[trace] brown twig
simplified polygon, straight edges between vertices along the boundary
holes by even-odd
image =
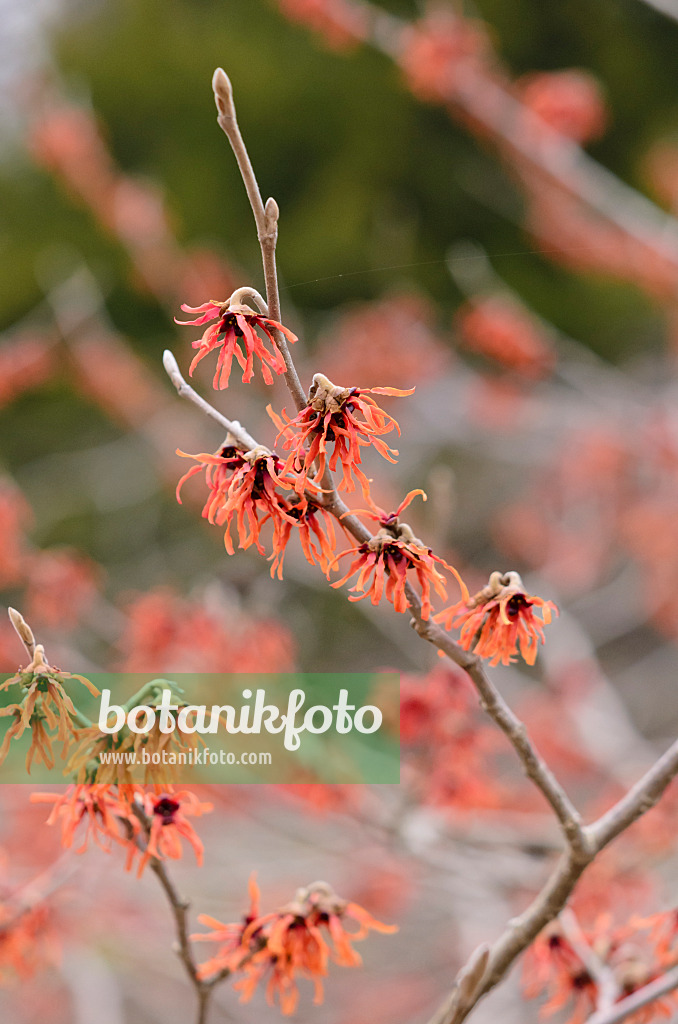
[[[281,314],[277,277],[276,254],[279,210],[274,198],[269,198],[264,205],[252,165],[238,125],[231,82],[223,69],[219,68],[214,73],[212,82],[218,113],[218,122],[227,137],[237,161],[255,219],[262,256],[265,281],[268,314],[272,320],[280,322]],[[285,379],[298,411],[306,407],[307,401],[286,341],[280,331],[274,331],[276,343],[283,357],[286,368]]]
[[[597,996],[596,1008],[598,1013],[606,1013],[613,1007],[620,994],[620,988],[613,970],[601,959],[590,945],[583,932],[576,916],[571,909],[566,908],[559,916],[559,920],[568,943],[576,953],[585,968],[588,975],[596,986]]]
[[[157,878],[166,896],[174,918],[176,938],[176,952],[195,991],[197,1000],[197,1009],[196,1024],[206,1024],[211,995],[216,985],[231,975],[231,970],[227,968],[208,980],[200,978],[189,935],[188,913],[190,909],[190,902],[181,896],[171,878],[164,862],[155,857],[150,857],[149,866]],[[131,806],[133,812],[142,825],[147,842],[150,835],[150,822],[142,807],[135,803]],[[136,842],[140,849],[144,849],[138,836]]]
[[[678,966],[673,968],[666,973],[605,1010],[597,1010],[584,1024],[618,1024],[634,1013],[656,1000],[678,988]]]

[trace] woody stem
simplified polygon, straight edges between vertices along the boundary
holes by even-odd
[[[237,120],[231,83],[223,69],[219,68],[215,71],[212,82],[218,111],[218,121],[232,148],[246,189],[255,220],[262,257],[266,291],[266,300],[269,318],[280,323],[281,313],[277,274],[276,255],[279,209],[274,199],[269,198],[264,206],[258,183]],[[299,412],[306,407],[306,396],[302,387],[285,338],[280,331],[273,328],[275,340],[285,363],[285,380],[296,407]]]

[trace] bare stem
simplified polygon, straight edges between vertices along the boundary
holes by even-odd
[[[180,895],[163,861],[151,856],[149,864],[166,896],[174,918],[176,938],[176,951],[196,994],[197,1004],[196,1024],[206,1024],[207,1020],[211,995],[215,986],[229,976],[232,971],[225,969],[209,981],[200,978],[189,936],[188,914],[191,904]],[[133,804],[133,812],[142,824],[147,842],[150,834],[150,821],[139,804]]]
[[[649,983],[605,1010],[598,1010],[587,1020],[585,1024],[617,1024],[647,1005],[678,988],[678,967],[674,967],[665,974]]]
[[[229,420],[203,398],[186,382],[181,373],[174,355],[169,350],[165,350],[163,357],[163,365],[179,396],[187,399],[197,406],[202,412],[223,426],[232,437],[238,447],[245,451],[249,451],[256,447],[257,443],[247,431],[236,421]]]
[[[277,203],[271,197],[264,203],[248,153],[238,125],[231,82],[223,69],[219,68],[214,73],[212,82],[218,113],[218,122],[227,137],[237,161],[254,216],[262,255],[268,314],[273,321],[281,322],[281,310],[277,278],[276,251],[279,211]],[[280,331],[274,330],[274,336],[286,366],[285,380],[298,412],[307,406],[306,397],[290,354],[286,340]]]
[[[608,1012],[615,1003],[620,994],[620,989],[613,970],[601,959],[587,941],[576,916],[571,909],[566,908],[559,916],[559,920],[568,943],[572,947],[584,966],[589,976],[596,985],[597,993],[597,1011],[601,1013]]]

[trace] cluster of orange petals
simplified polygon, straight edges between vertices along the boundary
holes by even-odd
[[[460,645],[489,660],[491,665],[503,664],[507,665],[514,661],[519,653],[530,666],[535,662],[540,641],[544,642],[544,625],[550,624],[553,612],[558,613],[556,606],[551,602],[526,593],[519,575],[514,572],[503,573],[493,572],[486,586],[473,597],[451,606],[435,616],[435,621],[445,623],[445,628],[460,627]]]
[[[596,139],[603,134],[607,126],[608,114],[599,84],[595,77],[586,71],[578,69],[567,69],[562,71],[534,73],[523,77],[518,84],[518,94],[524,106],[560,134],[580,144]]]
[[[340,50],[367,38],[369,23],[368,9],[347,0],[277,0],[282,12],[291,20],[306,24],[313,30],[319,33],[331,48]]]
[[[45,964],[58,958],[58,943],[49,909],[43,902],[32,905],[22,905],[20,901],[9,899],[0,901],[0,983],[6,983],[16,978],[25,979],[30,978],[36,970]]]
[[[678,958],[675,942],[678,931],[678,914],[674,910],[644,919],[634,919],[620,927],[613,927],[610,914],[601,914],[590,928],[580,930],[580,940],[611,975],[616,989],[615,1003],[624,999],[663,975],[668,968],[675,966]],[[580,948],[575,946],[560,921],[556,920],[545,929],[532,945],[525,956],[523,976],[523,991],[526,998],[548,997],[541,1009],[541,1017],[548,1017],[569,1007],[569,1016],[562,1018],[565,1024],[583,1024],[596,1010],[599,1000],[599,983],[583,961]],[[647,1004],[626,1018],[636,1024],[646,1024],[674,1016],[678,993],[671,991]]]
[[[180,859],[183,854],[182,839],[193,849],[198,865],[202,863],[203,845],[188,819],[212,811],[212,805],[200,801],[196,794],[187,790],[164,792],[134,784],[120,786],[96,784],[71,784],[63,792],[31,793],[31,802],[53,804],[52,810],[47,820],[48,825],[61,824],[61,843],[66,848],[72,847],[78,833],[82,841],[75,851],[80,854],[86,850],[90,839],[108,853],[114,844],[120,845],[127,850],[126,870],[131,870],[138,858],[137,876],[141,876],[149,860]]]
[[[409,604],[406,590],[409,570],[413,571],[421,588],[421,615],[427,620],[431,613],[431,587],[443,600],[447,599],[446,581],[438,566],[452,574],[460,585],[464,597],[468,597],[468,592],[456,569],[431,551],[414,534],[408,524],[400,522],[399,515],[416,495],[425,495],[420,489],[410,492],[394,512],[388,514],[370,502],[372,509],[360,512],[379,522],[380,528],[370,540],[342,552],[338,557],[355,556],[346,574],[331,585],[337,589],[358,572],[358,577],[349,594],[349,600],[356,601],[369,597],[375,606],[384,594],[398,612],[405,613]]]
[[[469,350],[481,354],[524,377],[534,379],[544,377],[553,368],[554,356],[544,331],[526,311],[514,300],[502,295],[493,295],[472,300],[461,308],[455,316],[462,344]]]
[[[198,362],[213,351],[219,350],[213,384],[215,388],[222,389],[227,388],[234,357],[243,369],[243,382],[248,383],[253,379],[255,356],[259,359],[263,378],[266,384],[273,384],[273,374],[285,373],[285,362],[276,344],[274,332],[279,331],[291,342],[296,342],[296,336],[280,323],[255,312],[245,305],[211,300],[195,308],[182,303],[182,310],[197,315],[194,320],[176,322],[185,325],[201,326],[217,319],[192,346],[198,350],[189,368],[191,376]],[[261,331],[271,344],[269,349],[256,331]]]
[[[316,1005],[323,1000],[323,980],[327,973],[330,960],[341,966],[359,966],[362,961],[352,944],[365,938],[371,930],[392,934],[398,928],[378,922],[362,907],[339,898],[327,883],[318,882],[299,890],[291,902],[273,913],[260,915],[258,888],[252,877],[249,884],[251,908],[239,924],[224,924],[204,914],[198,920],[212,929],[211,933],[195,935],[193,939],[219,943],[218,953],[199,967],[199,977],[209,978],[223,971],[239,974],[235,986],[244,1002],[249,1000],[260,983],[265,983],[267,1000],[272,1005],[277,997],[283,1015],[295,1013],[299,998],[298,977],[313,981]],[[357,922],[357,930],[348,931],[346,921]]]
[[[54,768],[53,740],[63,743],[63,756],[77,731],[74,723],[76,708],[62,685],[66,679],[76,678],[96,697],[100,691],[85,677],[61,671],[48,664],[42,645],[36,645],[32,662],[26,668],[17,672],[0,686],[0,693],[17,684],[23,691],[21,702],[8,705],[0,709],[0,717],[14,716],[14,721],[7,730],[0,751],[0,765],[6,759],[12,740],[20,738],[27,728],[31,730],[32,742],[27,755],[26,768],[29,773],[34,759],[49,768]]]
[[[180,480],[177,489],[177,499],[181,501],[180,492],[183,485],[189,478],[204,471],[209,493],[202,514],[211,524],[225,526],[224,543],[229,555],[234,553],[231,525],[235,524],[241,550],[255,545],[260,554],[266,554],[260,538],[261,528],[270,521],[273,527],[271,576],[277,573],[281,579],[285,548],[293,530],[298,530],[304,551],[311,564],[319,564],[327,572],[333,555],[334,531],[329,518],[318,505],[299,493],[297,479],[274,453],[261,445],[245,453],[232,446],[228,445],[215,454],[188,455],[179,451],[181,456],[194,459],[197,463]],[[308,481],[306,488],[318,489]]]
[[[414,388],[406,391],[385,387],[368,389],[344,388],[335,385],[321,373],[316,373],[308,397],[308,405],[291,421],[283,410],[281,419],[269,406],[268,411],[279,430],[276,441],[285,436],[283,448],[290,451],[284,470],[297,474],[297,487],[302,494],[317,460],[317,474],[313,482],[319,486],[327,465],[334,472],[340,463],[342,476],[339,488],[349,493],[355,489],[354,475],[359,482],[365,495],[369,494],[369,481],[359,467],[362,461],[360,448],[370,445],[392,464],[398,452],[387,445],[380,436],[394,430],[401,433],[397,422],[380,408],[369,395],[376,394],[402,397],[413,394]],[[328,461],[328,446],[333,443],[333,451]]]

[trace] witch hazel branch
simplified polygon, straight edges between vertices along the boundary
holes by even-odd
[[[203,472],[208,494],[202,517],[224,530],[225,548],[232,555],[234,528],[241,550],[254,546],[265,556],[262,528],[272,525],[271,575],[282,576],[285,547],[297,533],[307,560],[331,578],[344,555],[353,557],[345,576],[330,583],[335,588],[352,581],[348,600],[389,601],[398,613],[409,613],[414,631],[467,673],[486,712],[508,739],[528,776],[546,800],[560,825],[564,845],[560,860],[536,898],[493,944],[479,947],[459,973],[446,1000],[431,1020],[431,1024],[460,1024],[563,911],[580,878],[603,849],[659,800],[678,770],[677,742],[620,801],[594,823],[587,825],[485,670],[485,662],[508,665],[520,657],[534,665],[546,626],[558,612],[552,602],[528,593],[517,571],[493,572],[486,586],[471,597],[459,573],[418,538],[400,515],[415,496],[427,497],[420,490],[410,492],[394,512],[385,512],[372,501],[369,480],[362,469],[362,449],[371,447],[392,463],[398,454],[381,438],[399,428],[396,421],[376,404],[372,394],[404,397],[411,392],[335,384],[318,371],[305,394],[288,346],[299,340],[282,324],[275,258],[278,206],[271,198],[264,205],[236,118],[231,83],[221,68],[212,78],[220,124],[234,150],[252,206],[261,247],[267,298],[263,301],[254,288],[240,288],[225,301],[211,300],[191,309],[197,325],[211,324],[193,346],[199,351],[192,364],[212,353],[218,354],[214,383],[218,391],[227,388],[234,358],[243,370],[244,383],[252,379],[256,359],[266,384],[283,375],[298,413],[293,417],[267,408],[279,432],[272,448],[256,443],[239,423],[231,423],[185,381],[171,352],[165,353],[165,367],[179,393],[227,428],[227,437],[217,452],[190,456],[196,463],[180,482]],[[653,992],[673,992],[673,985],[640,975],[636,985],[611,989],[592,980],[587,990],[595,1021],[623,1020],[643,1005],[652,1020]],[[341,495],[353,493],[358,485],[370,508],[366,510],[350,509]],[[348,550],[338,552],[332,519],[355,542]],[[565,934],[552,949],[568,948],[579,969],[587,970]],[[460,587],[461,599],[449,604],[448,587]],[[240,301],[247,294],[254,299],[258,312]],[[272,341],[281,357],[277,360],[266,343]],[[375,534],[366,527],[364,517],[376,523]],[[604,964],[599,976],[609,978],[611,969]],[[658,977],[669,963],[657,963]],[[432,594],[444,605],[435,610]]]
[[[333,589],[347,588],[348,600],[391,604],[438,653],[465,672],[486,715],[507,739],[521,768],[550,809],[559,830],[559,859],[538,893],[498,936],[475,949],[450,983],[449,992],[429,1024],[460,1024],[501,981],[524,953],[531,966],[531,996],[547,994],[546,1012],[573,1005],[572,1021],[609,1024],[626,1019],[649,1022],[675,1006],[678,983],[678,915],[673,911],[630,922],[621,931],[581,928],[567,903],[600,853],[659,800],[678,771],[678,741],[607,811],[588,824],[488,673],[486,665],[534,664],[556,610],[554,603],[529,592],[517,571],[498,571],[472,596],[456,567],[434,552],[403,517],[412,500],[427,497],[419,488],[410,491],[392,511],[375,503],[362,456],[375,451],[385,465],[397,461],[398,422],[380,404],[382,398],[406,399],[412,390],[334,382],[318,371],[304,390],[291,354],[299,340],[283,322],[277,280],[278,205],[271,199],[264,202],[238,125],[230,82],[221,69],[213,79],[219,122],[235,154],[253,210],[262,256],[266,295],[244,285],[225,298],[182,307],[190,319],[178,322],[202,329],[188,373],[214,359],[213,387],[219,394],[231,387],[237,374],[245,385],[260,377],[269,388],[284,378],[292,401],[291,413],[270,402],[271,436],[259,440],[205,399],[186,381],[173,354],[166,351],[163,364],[176,390],[219,426],[224,439],[215,452],[177,453],[191,464],[178,483],[177,498],[194,477],[206,488],[202,517],[222,531],[227,554],[252,548],[269,561],[271,576],[282,580],[286,550],[297,539],[308,562],[319,569]],[[256,878],[249,880],[250,905],[238,922],[226,922],[201,914],[202,933],[193,934],[188,905],[172,879],[168,864],[188,851],[200,867],[205,850],[194,824],[212,808],[191,790],[177,790],[161,775],[150,775],[143,786],[109,771],[100,756],[106,751],[158,751],[165,740],[157,730],[140,739],[123,726],[114,736],[103,736],[78,707],[77,689],[90,681],[55,668],[19,612],[9,613],[26,652],[27,664],[3,685],[14,701],[1,714],[13,719],[0,752],[0,760],[24,733],[31,732],[30,760],[54,767],[59,752],[73,781],[63,793],[34,793],[34,802],[50,804],[49,823],[60,830],[63,847],[83,852],[90,843],[111,855],[121,854],[127,871],[157,876],[174,920],[177,954],[196,999],[196,1024],[207,1024],[214,989],[228,979],[245,1002],[260,990],[287,1015],[297,1009],[302,978],[312,982],[316,1004],[321,1001],[330,963],[356,968],[361,962],[354,944],[374,932],[394,931],[357,904],[342,898],[323,880],[300,888],[288,903],[264,913]],[[163,681],[153,681],[127,702],[159,706]],[[180,752],[190,752],[196,736],[178,729],[172,741]],[[628,956],[630,940],[646,949],[643,959]],[[205,941],[212,951],[203,962],[195,950]],[[177,709],[186,703],[176,691]]]

